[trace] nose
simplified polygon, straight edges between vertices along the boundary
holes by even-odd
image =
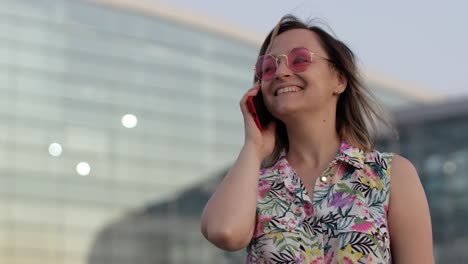
[[[277,79],[281,79],[286,77],[290,77],[292,73],[288,66],[287,67],[288,61],[288,59],[286,55],[282,55],[277,57],[277,67],[275,77]],[[283,60],[280,59],[283,58]]]

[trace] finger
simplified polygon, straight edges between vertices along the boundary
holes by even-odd
[[[260,86],[258,83],[257,85],[251,88],[245,93],[241,99],[240,103],[241,109],[242,110],[248,109],[247,105],[247,101],[249,97],[257,95],[260,88]]]
[[[250,112],[247,101],[249,98],[257,95],[261,87],[260,83],[258,81],[253,87],[246,91],[246,92],[241,99],[240,104],[241,111],[244,117],[245,120],[245,118],[250,119],[252,119],[251,121],[253,122],[253,117],[251,113]]]
[[[250,97],[248,96],[253,96],[257,95],[260,89],[260,87],[261,86],[257,85],[253,87],[246,91],[246,92],[242,98],[241,101],[246,101],[246,98]]]
[[[250,111],[249,111],[247,102],[248,96],[244,96],[246,97],[242,99],[240,103],[240,107],[243,114],[246,115],[248,113],[250,113]]]

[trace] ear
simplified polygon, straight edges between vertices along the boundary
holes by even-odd
[[[336,89],[340,89],[338,90],[342,92],[346,89],[348,80],[347,79],[342,73],[337,71],[336,74],[337,74],[336,78],[337,82],[336,85]]]

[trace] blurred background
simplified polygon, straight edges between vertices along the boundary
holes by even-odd
[[[219,250],[204,240],[199,230],[199,219],[203,206],[236,157],[243,143],[243,125],[238,101],[251,84],[253,76],[252,66],[263,38],[284,13],[293,13],[303,18],[322,17],[339,38],[349,44],[361,60],[365,83],[393,115],[400,139],[382,136],[379,142],[380,150],[397,152],[411,160],[417,168],[426,191],[431,209],[436,259],[438,263],[468,263],[468,257],[468,174],[468,107],[466,69],[468,38],[463,33],[468,21],[462,13],[464,3],[443,2],[437,5],[418,1],[386,4],[363,1],[351,3],[308,1],[240,1],[60,0],[0,0],[0,263],[21,264],[218,263],[243,263],[244,251],[231,253]]]

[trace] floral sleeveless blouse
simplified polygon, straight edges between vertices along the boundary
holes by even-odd
[[[349,264],[360,263],[391,263],[390,244],[387,219],[390,185],[390,166],[394,154],[375,151],[367,153],[350,145],[343,141],[339,152],[329,166],[317,180],[314,189],[312,200],[297,174],[288,162],[284,150],[274,166],[260,171],[256,226],[252,240],[247,249],[247,263],[345,263]]]

